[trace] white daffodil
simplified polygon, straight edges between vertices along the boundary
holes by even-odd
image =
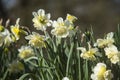
[[[113,64],[115,64],[119,62],[120,62],[120,56],[119,58],[120,53],[115,45],[111,45],[109,46],[104,49],[105,51],[106,56],[108,57]]]
[[[58,21],[53,21],[53,27],[54,29],[50,32],[57,37],[64,38],[71,34],[71,31],[73,31],[74,25],[67,20],[64,21],[63,18],[61,18],[61,17],[56,20]]]
[[[118,50],[116,46],[112,45],[109,46],[105,48],[104,47],[105,53],[108,57],[109,58],[110,58],[117,54],[118,52]]]
[[[19,50],[18,48],[19,54],[18,56],[22,59],[25,59],[30,57],[33,56],[34,56],[34,52],[32,48],[29,46],[22,46]]]
[[[112,75],[111,70],[107,70],[106,65],[103,63],[99,63],[94,67],[93,72],[93,74],[91,74],[91,79],[94,80],[111,80],[113,77],[113,73]]]
[[[68,36],[69,34],[69,32],[67,26],[66,27],[64,20],[63,22],[63,18],[58,18],[57,21],[53,21],[53,25],[54,29],[50,32],[57,37],[62,37],[63,38]]]
[[[4,40],[4,45],[9,46],[10,44],[10,43],[14,42],[14,41],[11,36],[11,33],[6,29],[4,29],[5,35],[7,35]]]
[[[7,35],[2,32],[0,32],[0,45],[1,47],[3,43],[5,38],[6,38]]]
[[[114,37],[113,39],[114,34],[115,33],[111,32],[109,33],[108,33],[105,39],[97,39],[97,43],[96,41],[95,46],[97,46],[101,48],[106,47],[104,46],[112,45],[114,42]]]
[[[13,43],[13,40],[12,40],[10,32],[6,29],[4,28],[5,29],[1,32],[0,33],[0,47],[4,42],[4,45],[9,46],[12,41]]]
[[[67,77],[65,77],[61,80],[69,80],[69,78]]]
[[[33,12],[33,16],[34,16],[33,20],[32,20],[34,24],[34,27],[38,30],[42,30],[42,31],[46,30],[46,27],[51,26],[51,22],[52,22],[50,19],[51,15],[49,14],[51,13],[45,14],[45,11],[43,9],[39,9],[38,12]]]
[[[45,41],[44,43],[45,37],[44,36],[39,34],[40,33],[32,32],[32,34],[25,37],[25,39],[29,40],[29,44],[37,48],[40,48],[45,47]]]
[[[51,33],[57,37],[59,37],[62,38],[60,37],[64,38],[68,36],[69,34],[68,29],[67,31],[67,27],[63,26],[62,27],[58,27],[52,30]]]
[[[54,28],[57,27],[65,26],[65,23],[62,17],[60,17],[56,20],[58,21],[53,21],[53,24],[52,25]]]
[[[96,48],[91,48],[90,45],[88,50],[85,49],[87,48],[82,47],[78,47],[77,49],[82,51],[81,55],[80,56],[84,59],[93,60],[97,59],[95,58],[95,54],[99,53],[98,52],[98,49]]]

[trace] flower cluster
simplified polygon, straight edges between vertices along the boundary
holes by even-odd
[[[97,42],[94,44],[97,44],[98,48],[104,48],[105,54],[108,58],[109,60],[110,58],[111,63],[115,64],[118,63],[119,65],[120,61],[120,53],[117,48],[114,44],[114,42],[115,42],[113,37],[114,35],[114,33],[112,32],[110,33],[108,33],[105,39],[97,39]]]
[[[33,12],[34,18],[33,19],[34,27],[38,30],[40,30],[45,31],[48,26],[52,26],[54,29],[50,32],[57,37],[65,38],[66,37],[71,34],[71,33],[74,28],[74,24],[73,23],[77,18],[76,17],[69,14],[67,14],[66,18],[64,21],[62,17],[60,17],[56,20],[58,21],[54,21],[50,20],[50,14],[48,13],[49,14],[45,14],[45,11],[43,9],[39,9],[41,10],[38,10],[37,14],[36,12]]]
[[[22,29],[20,29],[20,27],[18,23],[19,23],[19,18],[17,19],[15,26],[12,25],[12,26],[9,27],[11,28],[11,32],[6,28],[4,26],[2,26],[2,24],[0,24],[0,46],[5,45],[5,46],[9,46],[12,43],[20,39],[20,35],[21,35],[21,33],[24,33],[27,34],[27,32]],[[12,32],[12,33],[11,33]]]
[[[93,47],[95,48],[91,48],[90,43],[88,45],[88,50],[87,52],[86,48],[82,47],[78,47],[78,50],[81,50],[81,55],[80,55],[83,59],[92,60],[96,60],[96,58],[99,59],[99,57],[105,57],[105,56],[109,59],[112,64],[117,64],[117,62],[119,66],[120,62],[120,53],[116,46],[115,46],[114,42],[115,42],[114,38],[114,34],[115,33],[112,32],[108,33],[104,39],[97,39],[96,43],[94,43]],[[91,79],[94,80],[111,80],[113,77],[113,73],[112,75],[111,70],[106,70],[106,65],[103,63],[98,63],[93,70],[93,72],[95,73],[91,74]]]
[[[30,80],[91,80],[89,79],[96,80],[110,80],[114,79],[116,80],[120,79],[120,71],[118,71],[120,68],[120,45],[116,43],[120,41],[120,35],[115,38],[115,33],[113,32],[108,33],[103,39],[101,38],[95,40],[91,32],[85,32],[85,33],[80,30],[77,30],[77,29],[74,23],[77,19],[78,18],[70,14],[67,14],[66,18],[64,20],[61,16],[56,20],[51,20],[51,15],[50,13],[46,13],[43,9],[39,9],[37,12],[33,12],[33,26],[36,30],[38,32],[28,30],[23,26],[22,28],[19,23],[20,22],[20,18],[17,19],[15,25],[10,25],[10,30],[5,26],[2,25],[0,20],[0,53],[1,51],[0,58],[0,63],[1,63],[0,68],[2,68],[0,72],[0,80],[8,80],[12,78],[12,80],[15,80],[11,77],[15,77],[19,80],[25,80],[23,79]],[[6,75],[11,76],[13,76],[8,78],[7,78]],[[22,43],[20,45],[19,43],[20,39]],[[1,74],[2,76],[4,78],[1,78]],[[8,75],[8,71],[10,72]],[[15,76],[13,75],[15,72]],[[23,35],[22,37],[20,36]],[[117,74],[119,75],[114,75]],[[17,78],[20,77],[19,79]]]

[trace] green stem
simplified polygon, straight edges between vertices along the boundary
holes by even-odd
[[[8,70],[7,68],[6,72],[5,72],[2,80],[6,80],[7,75],[9,71]]]
[[[71,56],[73,51],[74,43],[71,43],[71,46],[68,58],[67,63],[66,72],[66,76],[68,76],[69,65]]]
[[[78,75],[79,75],[78,79],[81,80],[81,68],[80,63],[81,65],[80,60],[80,54],[78,50],[77,51],[78,63]],[[77,45],[78,47],[78,44]]]
[[[85,79],[88,80],[88,61],[86,59],[85,64]]]

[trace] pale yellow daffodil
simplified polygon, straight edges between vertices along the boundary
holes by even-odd
[[[18,57],[19,55],[19,58],[24,59],[28,58],[32,56],[34,56],[34,50],[29,46],[22,46],[19,50],[18,48],[19,53]]]
[[[120,61],[120,53],[115,45],[111,45],[109,46],[105,48],[104,48],[106,56],[108,57],[113,64],[119,63]]]
[[[97,39],[97,43],[96,41],[95,46],[99,46],[97,47],[102,48],[106,46],[111,45],[114,43],[114,37],[113,39],[114,34],[115,33],[111,32],[109,33],[108,33],[106,37],[104,38],[106,39]]]
[[[113,73],[112,75],[111,70],[107,70],[106,65],[103,63],[99,63],[94,67],[93,72],[91,75],[91,79],[94,80],[111,80],[113,77]]]
[[[82,47],[78,47],[77,49],[82,51],[80,52],[82,52],[80,56],[84,59],[91,60],[95,60],[96,59],[95,54],[98,54],[98,49],[96,48],[91,48],[91,46],[89,44],[88,42],[89,48],[87,51],[86,48]]]
[[[25,37],[25,39],[29,40],[29,44],[37,48],[40,48],[45,47],[45,37],[44,36],[39,34],[40,33],[32,32],[32,34]]]

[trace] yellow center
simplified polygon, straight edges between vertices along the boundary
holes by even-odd
[[[106,73],[106,67],[105,66],[101,66],[101,67],[97,75],[99,78],[103,78],[104,76],[105,71]]]
[[[62,35],[66,33],[67,33],[67,29],[64,27],[59,27],[58,29],[57,27],[56,34],[58,35]]]
[[[87,57],[92,57],[95,53],[96,52],[92,49],[91,49],[85,53],[89,56]]]
[[[41,47],[45,47],[44,39],[43,38],[39,36],[35,36],[33,40],[32,38],[30,41],[30,44],[34,45],[32,46]]]
[[[38,21],[43,24],[46,24],[46,21],[44,17],[40,16],[38,16]]]
[[[13,26],[12,31],[14,35],[18,35],[20,31],[20,29],[16,27],[14,27]]]
[[[25,59],[23,58],[27,58],[33,55],[31,52],[31,50],[25,50],[23,51],[19,54],[20,58]]]

